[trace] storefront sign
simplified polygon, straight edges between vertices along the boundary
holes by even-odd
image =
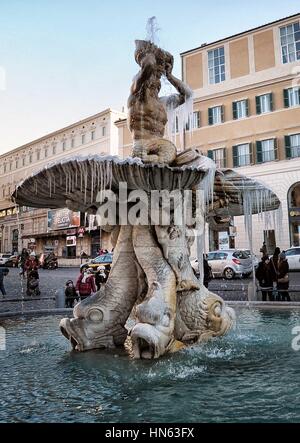
[[[224,250],[229,249],[229,236],[227,231],[222,231],[218,233],[219,239],[219,248],[220,250]]]
[[[67,236],[66,239],[66,246],[76,246],[76,236]]]
[[[74,212],[68,209],[60,209],[58,210],[49,210],[48,213],[48,231],[63,229],[80,226],[80,212]]]

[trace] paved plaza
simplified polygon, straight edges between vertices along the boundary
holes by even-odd
[[[79,272],[79,268],[60,268],[56,270],[39,270],[41,295],[40,297],[31,299],[26,296],[26,279],[21,278],[19,274],[19,269],[11,268],[9,274],[5,279],[5,286],[7,294],[5,298],[0,294],[0,315],[9,312],[48,309],[52,309],[56,307],[55,298],[58,292],[63,289],[67,280],[72,279],[75,285]],[[219,295],[226,300],[241,301],[246,301],[248,298],[248,293],[253,284],[251,279],[235,279],[231,281],[227,281],[223,279],[214,279],[209,284],[209,289]],[[300,272],[290,273],[290,293],[292,301],[300,301]],[[260,293],[257,298],[260,300]]]

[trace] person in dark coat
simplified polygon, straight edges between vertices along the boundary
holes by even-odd
[[[204,272],[203,279],[203,283],[206,288],[208,288],[209,281],[212,279],[212,272],[211,268],[208,263],[207,259],[205,255],[203,255],[203,268]]]
[[[258,280],[260,288],[262,288],[262,301],[267,301],[267,297],[268,297],[270,301],[274,301],[273,292],[273,272],[272,272],[270,260],[268,256],[263,256],[257,268],[255,275],[257,280]],[[263,288],[267,288],[264,291]]]
[[[275,284],[276,287],[278,275],[278,263],[279,259],[280,249],[279,247],[276,247],[273,255],[271,259],[270,260],[270,264],[271,270],[273,277],[273,281]]]
[[[25,277],[25,264],[28,258],[29,258],[29,254],[26,248],[23,248],[19,259],[19,265],[21,269],[20,271],[20,275],[22,275],[24,279]]]
[[[72,308],[74,305],[74,303],[77,298],[77,293],[74,284],[72,280],[68,280],[66,283],[65,294],[65,304],[67,308]]]
[[[278,270],[277,287],[279,298],[279,300],[284,301],[291,301],[288,291],[289,285],[289,265],[284,252],[283,252],[279,255]]]
[[[0,290],[2,293],[3,297],[6,296],[6,293],[4,285],[4,277],[8,276],[9,270],[8,268],[0,268]]]

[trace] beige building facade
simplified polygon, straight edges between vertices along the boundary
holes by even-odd
[[[43,137],[0,156],[0,253],[12,253],[20,251],[24,246],[35,250],[38,254],[53,250],[60,258],[61,263],[79,260],[80,252],[84,251],[87,255],[94,255],[101,245],[105,248],[109,247],[109,239],[97,229],[85,229],[83,237],[77,235],[79,228],[87,226],[88,222],[83,214],[77,214],[67,210],[57,211],[51,211],[47,209],[16,208],[11,200],[10,196],[19,182],[52,162],[75,156],[94,154],[107,154],[116,155],[118,151],[118,130],[115,125],[115,121],[125,117],[125,113],[108,109]]]

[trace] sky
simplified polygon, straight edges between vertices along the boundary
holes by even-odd
[[[138,69],[134,59],[134,40],[146,38],[146,22],[149,17],[156,16],[160,29],[158,35],[160,46],[172,53],[175,59],[174,74],[180,77],[182,68],[179,53],[199,46],[299,12],[300,0],[254,0],[250,1],[232,0],[147,0],[4,0],[0,0],[0,155],[44,135],[109,108],[121,110],[126,104],[131,82]]]

